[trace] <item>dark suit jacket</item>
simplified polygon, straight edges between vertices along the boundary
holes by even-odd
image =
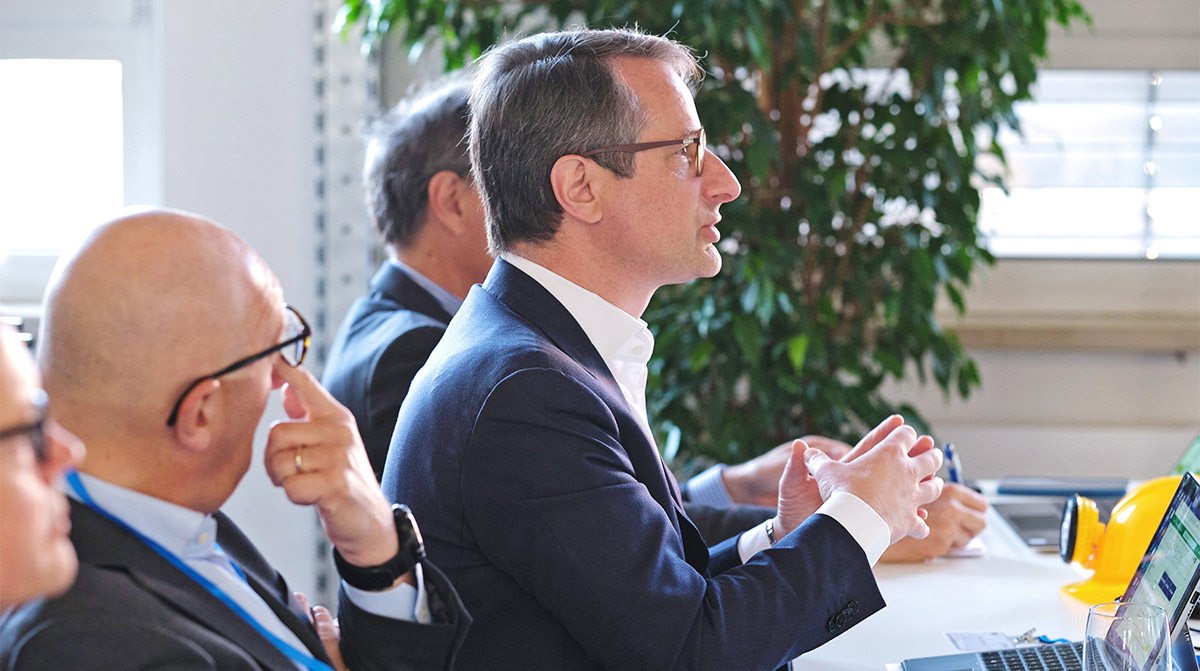
[[[414,384],[401,410],[383,479],[384,493],[413,507],[422,524],[430,557],[447,571],[475,620],[458,655],[458,669],[772,669],[821,644],[884,605],[863,552],[843,526],[817,514],[771,548],[739,566],[734,537],[709,550],[681,508],[678,489],[596,350],[566,309],[538,283],[506,262],[496,261],[483,287],[475,286]]]
[[[368,295],[355,301],[336,335],[323,375],[323,385],[353,413],[377,479],[381,477],[398,411],[415,374],[423,365],[442,335],[451,317],[432,295],[413,281],[404,271],[391,262],[385,262],[373,277]]]
[[[323,385],[353,413],[377,479],[381,477],[399,409],[417,372],[425,363],[444,332],[451,318],[431,294],[417,284],[400,267],[385,261],[371,281],[370,294],[355,301],[335,337],[323,375]],[[726,538],[756,525],[774,514],[773,510],[758,506],[737,506],[722,508],[689,503],[684,493],[685,510],[705,538]]]
[[[3,671],[180,669],[214,671],[296,671],[293,663],[233,611],[127,531],[76,501],[71,501],[72,539],[80,558],[80,573],[74,586],[62,597],[30,603],[0,617],[0,667]],[[357,609],[342,592],[339,612],[344,660],[355,671],[394,669],[448,669],[469,619],[445,577],[427,562],[424,574],[427,586],[432,585],[444,624],[422,625],[380,617]],[[321,642],[282,577],[272,569],[241,531],[224,514],[217,514],[219,544],[245,572],[248,582],[318,659],[329,661]]]

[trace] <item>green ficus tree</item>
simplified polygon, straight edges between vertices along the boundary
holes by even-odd
[[[953,331],[940,325],[933,310],[940,294],[964,312],[963,294],[979,264],[993,262],[976,227],[981,188],[1002,178],[977,169],[982,154],[992,154],[1003,166],[1003,153],[992,139],[1002,125],[1017,126],[1013,103],[1026,99],[1046,49],[1048,25],[1088,19],[1076,0],[695,0],[690,2],[583,0],[493,3],[452,0],[346,0],[339,16],[341,30],[362,22],[368,47],[391,31],[416,53],[430,43],[442,46],[448,68],[460,67],[508,35],[570,26],[635,26],[695,47],[708,72],[695,99],[712,148],[742,181],[743,195],[722,208],[724,270],[716,277],[660,290],[644,317],[657,335],[647,399],[668,459],[681,454],[737,462],[787,439],[811,432],[850,440],[893,411],[923,425],[917,409],[888,401],[880,391],[885,381],[914,375],[964,399],[981,380]]]

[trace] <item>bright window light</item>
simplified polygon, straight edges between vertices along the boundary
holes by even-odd
[[[1008,157],[1008,195],[993,187],[983,192],[979,227],[988,236],[990,250],[1000,256],[1132,258],[1200,258],[1200,222],[1195,207],[1200,198],[1200,71],[1045,71],[1041,72],[1031,101],[1017,105],[1016,112],[1021,121],[1022,135],[1005,130],[998,139]]]
[[[122,65],[114,60],[0,59],[0,192],[0,252],[58,251],[68,246],[123,206]]]

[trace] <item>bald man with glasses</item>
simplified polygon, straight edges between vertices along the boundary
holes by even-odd
[[[176,668],[225,670],[448,669],[469,619],[446,579],[427,561],[413,515],[402,506],[389,506],[377,485],[351,416],[301,367],[312,332],[297,310],[285,304],[275,275],[245,242],[209,220],[176,211],[148,211],[130,214],[99,227],[61,269],[48,291],[38,360],[54,417],[88,445],[88,457],[66,479],[74,544],[81,563],[77,583],[62,596],[24,606],[0,618],[0,669]],[[313,506],[331,543],[340,576],[340,631],[326,611],[308,608],[220,508],[251,466],[254,434],[272,390],[281,388],[289,419],[271,426],[264,457],[268,476],[294,504]]]

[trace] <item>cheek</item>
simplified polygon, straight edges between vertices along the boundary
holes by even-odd
[[[21,601],[40,594],[54,594],[66,588],[74,577],[77,564],[73,548],[66,534],[65,514],[67,507],[62,495],[44,482],[33,469],[7,469],[0,476],[0,576],[4,576],[0,605]]]

